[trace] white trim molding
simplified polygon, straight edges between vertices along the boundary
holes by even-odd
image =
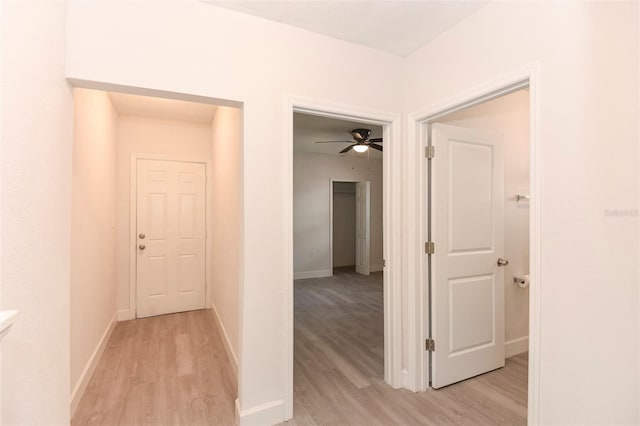
[[[131,320],[135,319],[135,316],[131,310],[127,308],[128,309],[121,309],[117,311],[117,320],[118,322]]]
[[[106,348],[107,344],[118,321],[117,320],[118,313],[116,311],[104,332],[81,374],[74,386],[71,393],[70,416],[72,419],[76,410],[90,380]]]
[[[326,269],[328,270],[308,271],[298,272],[294,272],[294,280],[302,279],[319,278],[330,277],[333,275],[331,269]]]
[[[312,99],[290,96],[284,98],[284,117],[285,141],[282,154],[284,231],[285,235],[283,274],[285,284],[283,318],[285,342],[282,353],[284,364],[284,418],[278,421],[291,419],[293,415],[293,358],[294,354],[293,337],[294,318],[293,285],[294,278],[293,265],[293,116],[294,112],[373,124],[383,126],[383,137],[385,141],[385,153],[383,157],[383,252],[386,263],[384,277],[384,380],[396,389],[404,384],[402,377],[402,320],[401,316],[402,304],[402,267],[401,224],[402,206],[401,186],[402,188],[401,163],[402,148],[401,137],[401,119],[399,114],[364,110],[354,107]]]
[[[227,356],[231,364],[234,375],[237,381],[238,375],[238,361],[225,328],[221,320],[218,311],[213,304],[210,310],[214,320],[222,337],[223,342]]]
[[[407,300],[416,300],[415,304],[408,307],[416,312],[409,312],[409,348],[413,348],[408,355],[410,372],[413,358],[418,359],[417,368],[422,373],[413,378],[418,389],[425,390],[429,384],[429,355],[422,347],[422,342],[429,336],[428,259],[421,248],[428,236],[427,205],[427,162],[423,154],[427,141],[427,124],[446,114],[481,103],[526,87],[529,87],[530,117],[530,273],[531,283],[529,295],[529,324],[528,422],[531,426],[540,424],[540,359],[542,290],[541,239],[541,215],[542,151],[540,105],[540,92],[541,68],[539,63],[533,63],[521,69],[514,71],[435,103],[429,107],[411,114],[407,117],[408,151],[405,155],[407,162],[408,199],[413,200],[410,205],[406,226],[416,231],[409,236],[407,243],[408,262],[407,269],[410,274]],[[525,345],[524,341],[519,343],[513,345]]]
[[[18,316],[18,310],[4,310],[0,312],[0,335],[3,335],[4,332],[9,329],[13,323],[14,323]]]
[[[280,423],[285,404],[283,400],[277,400],[262,404],[259,405],[246,410],[242,410],[239,399],[235,399],[236,419],[236,423],[240,426],[262,426]]]
[[[529,349],[529,340],[528,336],[513,339],[505,342],[505,358],[507,358],[523,353],[527,352]]]

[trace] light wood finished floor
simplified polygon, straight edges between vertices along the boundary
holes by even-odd
[[[526,425],[527,401],[527,353],[506,360],[506,367],[441,389],[418,393],[393,389],[383,382],[383,322],[382,273],[377,273],[367,277],[357,274],[349,268],[335,269],[333,278],[308,279],[295,281],[294,419],[288,425]]]
[[[236,381],[227,358],[220,334],[210,311],[203,310],[162,316],[118,323],[72,420],[72,425],[232,425],[235,421],[234,402],[237,392]]]
[[[382,275],[378,273],[366,278],[348,269],[337,269],[334,278],[299,280],[295,282],[295,325],[294,418],[285,425],[526,425],[527,358],[524,354],[508,359],[506,367],[442,389],[418,393],[393,389],[383,382],[383,352]],[[234,425],[234,403],[237,393],[236,383],[217,327],[209,311],[196,311],[118,323],[72,421],[72,425]]]

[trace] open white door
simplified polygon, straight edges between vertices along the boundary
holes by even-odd
[[[356,185],[356,272],[365,275],[370,275],[370,183],[368,182],[357,182]]]
[[[501,138],[474,130],[435,123],[432,127],[432,143],[435,148],[435,157],[432,161],[432,218],[431,226],[435,252],[432,258],[432,334],[435,348],[432,358],[432,387],[437,388],[504,366],[504,270],[498,264],[504,249],[504,176],[502,142]]]
[[[206,181],[205,164],[189,162],[148,160],[137,160],[137,231],[137,297],[137,318],[205,308],[205,187]]]

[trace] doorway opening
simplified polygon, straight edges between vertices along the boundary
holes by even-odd
[[[381,255],[379,248],[382,237],[382,230],[378,224],[379,220],[374,223],[374,238],[378,247],[373,259],[378,259],[378,264],[371,265],[371,242],[372,238],[371,223],[371,181],[364,181],[330,179],[330,186],[330,269],[334,274],[337,268],[346,271],[352,271],[359,274],[368,275],[372,272],[382,272]],[[374,213],[375,220],[381,218],[382,208],[378,208]]]
[[[433,156],[430,176],[432,193],[432,239],[439,247],[432,256],[432,336],[444,349],[432,352],[431,385],[438,388],[505,366],[505,358],[527,352],[528,343],[529,221],[529,121],[528,88],[441,117],[429,125],[430,143],[439,154]]]
[[[425,328],[426,350],[423,355],[425,387],[440,389],[466,380],[481,381],[484,373],[491,372],[488,376],[510,375],[513,386],[512,392],[518,413],[513,422],[524,423],[536,420],[538,375],[539,291],[539,151],[535,68],[489,90],[485,87],[430,111],[415,121],[426,157],[421,166],[423,174],[423,230],[426,243],[423,264],[425,275]]]
[[[181,327],[183,335],[180,345],[185,357],[193,356],[195,348],[186,338],[195,326],[203,341],[213,342],[221,337],[228,360],[226,371],[231,375],[237,372],[239,294],[241,273],[242,197],[242,105],[207,98],[88,82],[74,82],[74,125],[71,222],[71,289],[70,300],[71,416],[77,424],[86,423],[95,413],[96,405],[115,403],[110,410],[113,416],[136,416],[135,409],[124,413],[114,398],[104,396],[114,392],[124,392],[108,381],[89,386],[94,371],[108,371],[120,366],[108,365],[115,355],[102,357],[105,351],[118,351],[109,344],[111,337],[136,328],[142,333],[129,341],[132,346],[156,348],[154,354],[135,351],[146,359],[130,358],[127,362],[138,365],[156,360],[153,355],[162,352],[161,343],[171,347],[172,342],[158,340],[151,335],[161,324]],[[154,379],[162,380],[177,370],[168,358],[166,368],[153,369]],[[229,419],[234,418],[233,395],[226,395]],[[161,407],[153,414],[162,419],[172,407]],[[208,349],[198,355],[207,360],[219,355]],[[212,379],[216,371],[199,371]],[[124,324],[117,322],[145,318]],[[130,417],[125,422],[136,422]]]
[[[319,410],[323,401],[307,391],[312,387],[321,394],[321,386],[314,385],[323,376],[335,383],[347,383],[357,388],[384,380],[384,320],[383,275],[381,268],[372,273],[371,263],[382,265],[383,226],[383,156],[387,143],[382,136],[382,126],[299,113],[293,113],[293,177],[294,301],[294,395],[296,407],[311,412]],[[366,143],[376,139],[377,150]],[[364,151],[358,152],[352,146]]]
[[[335,274],[335,268],[349,268],[355,271],[356,259],[356,182],[345,182],[331,180],[331,229],[330,233],[331,237],[330,249],[331,269]]]
[[[337,110],[332,106],[324,107],[295,100],[290,103],[290,143],[287,147],[287,156],[290,160],[291,216],[290,229],[291,277],[286,315],[291,321],[287,327],[286,373],[285,418],[293,417],[294,394],[297,407],[302,407],[301,379],[318,373],[318,362],[329,363],[335,367],[336,381],[346,380],[359,386],[370,380],[391,383],[398,388],[400,379],[399,356],[399,323],[391,314],[399,302],[392,268],[382,269],[384,264],[390,265],[396,248],[391,245],[397,230],[389,226],[392,208],[388,201],[390,196],[398,196],[389,184],[391,178],[390,167],[394,149],[391,139],[397,128],[397,117]],[[312,353],[318,354],[311,359],[307,356]]]

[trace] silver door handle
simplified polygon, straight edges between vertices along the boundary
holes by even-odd
[[[497,265],[500,266],[505,266],[509,264],[509,261],[502,258],[499,258],[497,261]]]
[[[138,248],[141,250],[145,250],[146,246],[144,244],[140,244]]]

